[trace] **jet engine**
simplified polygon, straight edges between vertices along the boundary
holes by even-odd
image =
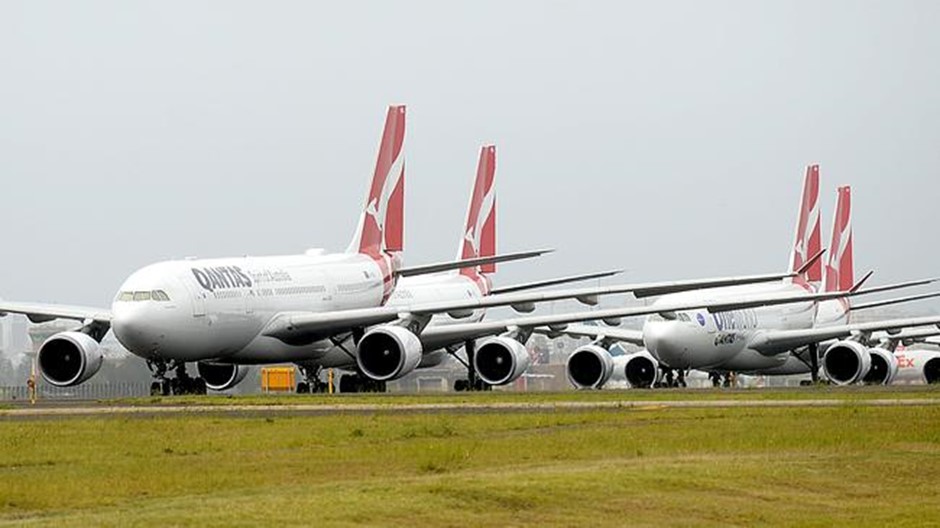
[[[243,365],[203,362],[197,362],[197,369],[198,374],[205,382],[206,388],[217,391],[223,391],[233,388],[243,380],[250,370],[249,366]]]
[[[850,341],[841,341],[834,344],[827,349],[823,357],[823,365],[824,371],[829,380],[838,385],[846,385],[858,382],[864,379],[869,372],[872,362],[872,358],[868,348],[858,342]]]
[[[420,340],[417,335],[405,328],[397,326],[379,326],[367,332],[360,340],[358,344],[357,364],[362,373],[371,379],[377,381],[385,381],[399,378],[413,371],[422,360],[423,348]]]
[[[632,388],[651,388],[661,381],[662,375],[662,371],[659,367],[659,362],[645,349],[628,356],[624,370],[626,379]]]
[[[923,375],[927,384],[935,384],[940,383],[940,357],[934,357],[926,362],[923,369]]]
[[[590,344],[579,347],[569,355],[566,364],[566,374],[570,383],[578,389],[599,389],[610,380],[612,376],[618,373],[622,376],[624,366],[626,362],[626,356],[612,356],[608,350],[598,345]]]
[[[862,380],[865,384],[872,384],[889,385],[895,377],[898,371],[898,366],[897,361],[892,352],[884,349],[875,347],[868,350],[871,358],[871,362],[869,370]]]
[[[70,331],[56,334],[50,337],[42,344],[38,353],[38,364],[42,377],[51,385],[62,387],[77,385],[88,380],[100,369],[103,359],[99,344],[95,339],[81,332]]]
[[[520,342],[509,337],[501,336],[487,339],[478,344],[473,362],[476,371],[481,380],[490,385],[504,385],[512,382],[519,378],[530,365],[531,360],[528,352]]]

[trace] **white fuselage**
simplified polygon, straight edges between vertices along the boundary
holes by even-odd
[[[825,313],[825,324],[836,324],[845,319],[845,311],[840,309],[841,303],[825,303],[805,302],[718,313],[710,313],[705,310],[695,310],[676,313],[677,318],[668,320],[658,315],[649,316],[644,324],[643,333],[645,346],[662,365],[677,369],[708,369],[746,372],[779,369],[787,364],[790,354],[763,354],[748,346],[763,332],[770,330],[791,330],[812,328],[819,323],[818,317]],[[664,296],[655,302],[652,306],[691,302],[746,298],[750,296],[809,293],[814,290],[808,285],[785,282],[776,284],[743,286],[686,292]]]
[[[260,334],[266,325],[277,315],[287,312],[323,312],[380,306],[392,287],[389,271],[393,264],[390,257],[381,257],[383,262],[361,254],[305,255],[172,261],[154,264],[138,270],[125,281],[112,305],[112,328],[117,339],[131,352],[144,358],[190,361],[224,358],[239,353],[266,351],[270,353],[311,353],[313,345],[293,346]]]

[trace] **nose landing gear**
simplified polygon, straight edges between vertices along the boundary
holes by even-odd
[[[200,377],[193,378],[187,374],[185,362],[171,360],[153,359],[146,362],[155,380],[151,383],[150,396],[188,395],[190,394],[203,395],[207,393],[206,382]],[[173,370],[176,376],[172,378],[167,377],[168,370]]]

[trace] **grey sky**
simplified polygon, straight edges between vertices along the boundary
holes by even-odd
[[[345,249],[370,175],[386,104],[408,103],[406,238],[408,263],[453,258],[480,144],[498,144],[499,246],[503,251],[552,246],[559,251],[539,263],[502,265],[497,283],[622,266],[633,281],[783,270],[787,260],[803,169],[810,162],[821,163],[824,237],[826,244],[837,184],[853,184],[856,267],[876,269],[878,282],[938,275],[940,209],[940,5],[936,2],[367,2],[43,2],[0,2],[0,162],[5,256],[0,261],[0,295],[8,299],[107,305],[122,280],[137,267],[170,257],[297,253],[309,247]]]

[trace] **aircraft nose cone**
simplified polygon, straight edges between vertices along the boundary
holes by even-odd
[[[148,316],[146,307],[142,304],[134,306],[120,305],[114,306],[112,310],[112,328],[115,335],[122,345],[134,354],[144,357],[149,357],[158,349],[162,341],[163,337],[153,323],[153,318]]]
[[[676,322],[651,322],[646,324],[643,331],[644,342],[647,349],[659,362],[669,367],[680,369],[688,368],[687,348],[680,338]]]

